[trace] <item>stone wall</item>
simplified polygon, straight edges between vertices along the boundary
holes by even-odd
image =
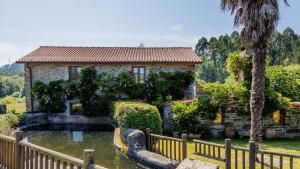
[[[210,134],[215,138],[219,138],[224,137],[224,131],[226,127],[230,127],[234,128],[237,137],[249,137],[249,133],[251,126],[251,116],[242,116],[238,114],[235,108],[234,104],[233,104],[225,109],[224,115],[223,124],[214,124],[211,129]],[[285,125],[275,125],[272,115],[267,116],[262,118],[262,131],[269,128],[274,129],[277,138],[300,138],[300,108],[298,109],[292,109],[286,110]],[[173,119],[173,109],[172,111],[173,102],[169,102],[164,105],[163,114],[163,126],[164,132],[171,133],[174,124]],[[181,100],[181,102],[188,104],[193,100]],[[201,112],[198,117],[199,121],[204,121],[201,117]]]
[[[195,64],[187,64],[183,63],[179,64],[125,64],[41,64],[37,63],[35,64],[25,64],[24,68],[24,72],[25,84],[24,84],[26,100],[26,111],[31,112],[31,100],[30,93],[31,85],[38,81],[41,81],[45,83],[49,83],[50,81],[61,80],[61,79],[65,80],[69,80],[69,75],[68,66],[94,66],[98,73],[109,72],[117,74],[124,71],[132,71],[132,66],[146,66],[146,77],[150,71],[155,71],[153,72],[162,71],[172,72],[177,70],[182,71],[190,71],[195,72]],[[194,83],[186,90],[186,97],[194,97],[195,89],[195,85]],[[33,99],[34,112],[36,110],[38,105],[38,101],[34,98]],[[32,80],[32,84],[30,84],[30,73]],[[31,69],[31,74],[30,72]]]

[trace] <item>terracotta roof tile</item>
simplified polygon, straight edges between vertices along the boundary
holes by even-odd
[[[125,47],[76,47],[42,46],[37,49],[26,55],[17,61],[17,63],[193,63],[197,64],[203,62],[195,53],[192,49],[193,48],[179,47],[149,48]]]

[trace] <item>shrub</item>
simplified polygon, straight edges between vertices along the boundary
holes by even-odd
[[[113,107],[114,115],[115,120],[117,121],[119,126],[125,128],[131,128],[138,129],[144,131],[147,129],[145,128],[150,128],[152,133],[158,133],[158,134],[162,132],[162,120],[159,113],[157,108],[154,106],[145,103],[137,102],[130,102],[122,101],[120,102],[115,102]]]
[[[199,102],[196,98],[191,104],[187,104],[187,105],[184,104],[179,102],[175,102],[173,106],[174,116],[173,115],[174,123],[174,131],[178,131],[181,135],[182,133],[189,134],[199,134],[204,135],[208,134],[211,125],[209,121],[210,120],[201,122],[197,119],[199,114]]]
[[[19,124],[20,120],[22,119],[24,115],[23,113],[19,114],[16,114],[12,112],[9,112],[1,116],[0,117],[0,133],[3,134],[9,134],[13,129],[15,127]]]
[[[38,111],[42,112],[53,113],[60,113],[64,112],[66,108],[65,103],[65,92],[63,89],[63,84],[66,82],[62,80],[57,80],[59,81],[52,81],[48,84],[39,81],[34,84],[32,91],[33,95],[35,95],[39,100],[39,102]]]
[[[81,69],[81,70],[79,82],[79,90],[78,97],[82,106],[82,110],[84,115],[87,116],[96,116],[100,114],[100,113],[97,107],[99,106],[99,101],[98,103],[99,97],[96,93],[96,92],[99,88],[97,80],[97,73],[94,67],[85,67]]]
[[[300,85],[297,81],[297,72],[291,71],[294,69],[288,69],[282,66],[272,66],[267,68],[266,74],[270,84],[269,83],[270,89],[282,94],[283,96],[291,98],[293,101],[297,101],[300,100]]]

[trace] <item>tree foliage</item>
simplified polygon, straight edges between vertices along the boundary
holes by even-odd
[[[209,39],[203,37],[198,40],[195,50],[197,54],[203,58],[204,62],[203,64],[199,65],[197,75],[197,77],[207,82],[216,82],[214,81],[224,82],[229,75],[226,71],[227,62],[227,58],[233,53],[241,48],[240,41],[239,32],[235,31],[230,35],[224,35],[217,37],[212,37]],[[300,64],[300,35],[296,34],[292,29],[288,27],[282,32],[275,31],[268,42],[267,49],[267,62],[269,66],[278,65],[283,65]]]

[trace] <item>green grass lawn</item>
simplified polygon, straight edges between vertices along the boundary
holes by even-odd
[[[7,110],[8,112],[13,111],[15,111],[17,113],[22,113],[26,111],[25,103],[14,103],[10,104],[7,104]]]
[[[294,154],[299,154],[300,156],[300,140],[291,140],[281,139],[278,139],[274,140],[264,140],[260,149],[274,152],[276,152]],[[195,147],[192,141],[188,141],[188,157],[191,158],[213,163],[218,165],[222,168],[224,168],[224,163],[219,161],[203,157],[196,155],[193,154]],[[232,142],[233,145],[241,147],[248,147],[248,139],[233,139]],[[213,139],[209,140],[204,140],[211,142],[220,144],[224,144],[224,139]],[[242,153],[238,153],[238,168],[242,168]],[[283,163],[283,168],[289,168],[289,159],[284,158],[283,160],[284,164]],[[294,168],[300,168],[300,159],[294,159]],[[274,156],[274,166],[278,167],[279,162],[279,158],[278,156]],[[235,168],[234,165],[235,160],[234,155],[234,151],[232,151],[232,168]],[[248,168],[248,156],[246,152],[246,160],[245,158],[246,164],[247,162],[246,168]],[[268,164],[269,162],[269,158],[270,157],[266,156],[265,160]],[[257,164],[256,168],[260,168],[261,167]],[[224,153],[223,150],[222,153]],[[267,168],[269,167],[264,167]]]
[[[8,96],[4,98],[0,98],[0,104],[6,104],[7,106],[7,112],[15,111],[17,113],[22,113],[26,111],[25,101],[25,97],[21,98],[11,97],[13,96]]]

